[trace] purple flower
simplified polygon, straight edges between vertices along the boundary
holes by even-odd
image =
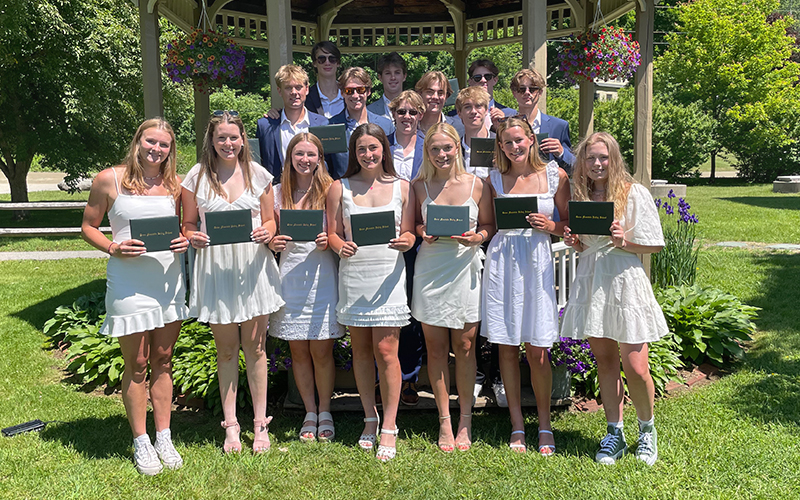
[[[292,365],[292,359],[290,358],[286,358],[284,361],[284,365],[287,369],[291,367]]]
[[[659,198],[655,200],[655,204],[658,210],[661,206],[662,200]]]
[[[673,207],[670,205],[665,205],[666,214],[668,215],[672,215],[674,212]]]
[[[673,189],[670,189],[669,193],[668,194],[668,198],[674,198],[677,196],[674,193]]]

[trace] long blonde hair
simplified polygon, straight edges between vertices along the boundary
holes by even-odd
[[[511,162],[506,155],[502,148],[503,133],[507,130],[514,127],[520,127],[527,136],[533,136],[533,142],[528,155],[528,163],[534,173],[545,169],[547,163],[540,157],[538,141],[537,141],[530,125],[525,118],[516,116],[508,118],[500,123],[497,129],[495,145],[495,160],[498,171],[502,174],[507,173],[511,167]]]
[[[202,152],[200,160],[200,170],[197,180],[198,186],[203,176],[208,178],[210,189],[221,198],[228,199],[219,179],[217,167],[218,155],[215,148],[213,139],[217,126],[222,123],[235,124],[239,129],[242,139],[242,147],[238,155],[238,160],[243,176],[246,190],[253,192],[252,180],[252,174],[250,166],[251,160],[251,153],[245,129],[242,121],[238,114],[232,115],[227,111],[223,111],[222,114],[214,114],[209,121],[204,135]],[[195,196],[198,194],[195,189]]]
[[[456,172],[456,176],[466,172],[464,162],[461,145],[461,140],[457,132],[453,126],[445,123],[439,123],[429,128],[425,136],[423,148],[423,158],[417,178],[424,182],[428,182],[434,178],[436,169],[430,157],[428,147],[434,134],[439,134],[445,135],[455,143],[455,155],[453,168]]]
[[[160,166],[163,185],[174,198],[180,195],[180,183],[177,178],[176,167],[176,146],[175,133],[169,123],[160,117],[156,117],[144,121],[138,128],[130,144],[128,152],[123,163],[124,171],[121,182],[123,188],[133,193],[141,195],[145,193],[148,187],[144,180],[144,168],[141,161],[141,137],[146,130],[153,128],[165,131],[170,135],[171,141],[169,154]]]
[[[333,181],[327,170],[322,143],[315,135],[308,133],[301,133],[294,136],[288,144],[284,162],[281,189],[281,207],[285,209],[293,209],[297,208],[292,196],[294,190],[297,185],[297,173],[292,164],[293,149],[301,142],[307,142],[313,144],[318,150],[319,162],[313,173],[312,183],[306,198],[306,209],[325,209],[328,190]]]
[[[620,152],[619,144],[614,137],[605,132],[596,132],[585,139],[578,145],[573,175],[573,200],[582,201],[591,201],[594,188],[594,181],[587,175],[590,168],[586,160],[588,148],[597,143],[603,143],[607,148],[609,157],[608,166],[608,179],[606,183],[605,201],[614,202],[614,209],[615,219],[620,220],[624,214],[631,185],[635,182],[629,172]]]

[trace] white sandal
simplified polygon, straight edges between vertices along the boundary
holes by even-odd
[[[549,445],[551,444],[539,444],[538,449],[539,452],[542,456],[547,457],[554,455],[556,449],[555,444]],[[553,435],[553,432],[550,430],[539,430],[539,440],[541,440],[541,434],[548,434]]]
[[[515,452],[520,453],[524,453],[527,451],[526,444],[522,443],[509,443],[509,447]],[[520,434],[525,435],[525,430],[516,430],[511,432],[511,436],[516,434]]]
[[[301,428],[299,434],[299,438],[301,442],[308,443],[316,441],[317,431],[317,427],[318,417],[316,413],[312,412],[307,412],[304,418],[304,422],[308,421],[313,422],[313,425],[306,425]],[[311,436],[304,436],[304,434],[311,434]]]
[[[335,437],[335,429],[333,423],[329,424],[319,424],[317,431],[317,438],[319,442],[329,443],[333,441]],[[320,412],[318,416],[318,421],[329,421],[333,422],[333,418],[330,412]],[[331,434],[328,436],[322,436],[322,432],[329,431]]]
[[[396,442],[395,446],[391,446],[379,445],[376,456],[377,459],[383,462],[386,462],[395,458],[397,450],[396,449]],[[382,428],[380,431],[381,434],[386,434],[391,435],[398,436],[399,432],[399,428],[392,430]]]
[[[371,451],[377,442],[377,438],[376,434],[362,434],[358,440],[358,444],[362,449],[367,451]],[[375,422],[379,425],[380,421],[379,417],[368,417],[363,419],[364,423],[368,423]]]

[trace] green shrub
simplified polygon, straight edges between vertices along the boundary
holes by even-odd
[[[714,288],[684,285],[656,290],[656,297],[661,306],[683,361],[699,364],[709,361],[719,367],[745,356],[741,343],[751,341],[751,336],[755,331],[755,325],[752,320],[757,317],[758,308],[744,304],[734,296]]]
[[[663,394],[666,389],[666,384],[670,381],[681,381],[678,377],[678,371],[686,364],[680,359],[678,344],[669,336],[656,342],[649,343],[648,348],[648,358],[651,376],[653,380],[656,394]]]
[[[665,245],[661,251],[652,255],[651,280],[656,288],[680,285],[694,285],[696,274],[699,245],[695,245],[698,217],[689,211],[691,207],[682,197],[678,199],[677,208],[669,203],[676,197],[671,189],[666,200],[656,199],[655,203],[658,209],[663,207],[665,214],[662,218],[662,222]]]
[[[95,292],[78,298],[71,306],[58,306],[53,317],[44,323],[43,332],[48,338],[46,345],[51,348],[58,347],[65,337],[70,329],[81,328],[98,323],[105,317],[105,294],[101,292]]]

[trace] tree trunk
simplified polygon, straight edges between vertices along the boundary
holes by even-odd
[[[26,163],[17,162],[13,171],[13,175],[8,177],[11,195],[11,202],[15,203],[28,202],[27,177],[30,167],[30,162]],[[29,216],[29,212],[25,210],[23,211],[14,211],[13,217],[16,221],[25,219]]]
[[[715,181],[716,158],[716,153],[712,152],[711,155],[711,164],[710,179],[710,183],[714,183]]]

